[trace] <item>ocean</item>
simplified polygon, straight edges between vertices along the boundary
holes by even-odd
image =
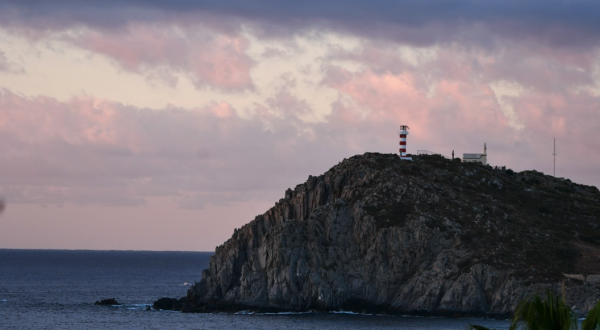
[[[145,310],[153,301],[162,297],[183,297],[189,287],[183,283],[199,281],[202,269],[207,267],[212,252],[93,251],[85,250],[12,250],[0,249],[0,329],[232,329],[462,329],[469,324],[477,324],[498,329],[508,329],[508,322],[500,320],[427,318],[378,315],[363,315],[340,313],[268,314],[187,314],[178,312]],[[94,301],[115,297],[122,306],[95,306]]]

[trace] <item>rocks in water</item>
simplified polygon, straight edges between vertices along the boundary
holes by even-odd
[[[319,177],[310,176],[306,182],[286,191],[274,207],[234,232],[231,238],[218,247],[200,281],[190,288],[186,297],[181,299],[163,298],[156,301],[153,308],[191,312],[234,311],[245,309],[264,311],[350,310],[362,312],[456,315],[504,314],[511,312],[518,302],[531,293],[548,290],[560,291],[562,273],[598,273],[600,265],[585,260],[600,246],[600,231],[597,224],[600,217],[600,194],[596,188],[577,184],[531,171],[510,174],[479,164],[454,162],[439,156],[414,156],[414,162],[403,161],[396,155],[368,153],[345,160]],[[600,300],[600,288],[566,283],[567,303],[583,309],[593,306],[588,302]]]
[[[119,304],[115,298],[108,298],[110,299],[105,299],[98,301],[95,302],[94,305],[121,305],[120,302]]]
[[[163,297],[154,302],[152,308],[158,310],[180,310],[182,309],[183,301],[185,299],[178,299]]]

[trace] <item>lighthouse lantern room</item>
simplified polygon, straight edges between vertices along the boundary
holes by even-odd
[[[407,151],[407,136],[409,133],[408,131],[409,127],[405,125],[401,125],[398,133],[399,135],[399,148],[400,158],[404,160],[412,160],[412,158],[407,156],[406,149]]]

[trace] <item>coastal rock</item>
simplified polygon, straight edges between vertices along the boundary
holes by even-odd
[[[506,314],[511,312],[520,300],[535,292],[550,290],[561,292],[562,273],[598,273],[600,265],[585,261],[600,246],[600,193],[597,188],[547,176],[535,171],[515,172],[476,164],[451,161],[439,156],[414,156],[414,162],[402,161],[395,155],[368,153],[347,159],[320,176],[310,176],[306,182],[288,190],[274,207],[235,231],[231,238],[218,247],[200,281],[190,288],[180,307],[171,299],[169,307],[189,312],[248,309],[281,311],[348,310],[362,312],[458,315]],[[588,309],[600,298],[600,291],[568,279],[565,289],[567,302],[583,310]]]
[[[115,298],[108,298],[110,299],[105,299],[98,301],[95,302],[94,305],[121,305],[120,302],[119,304]]]
[[[152,308],[158,310],[181,310],[183,303],[184,299],[177,299],[165,297],[163,297],[154,302]]]

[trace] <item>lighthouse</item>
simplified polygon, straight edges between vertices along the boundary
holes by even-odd
[[[408,131],[409,127],[405,125],[401,125],[398,133],[399,135],[399,148],[400,158],[404,160],[413,160],[411,159],[413,158],[405,156],[408,154],[406,153],[407,147],[407,136],[409,133]]]

